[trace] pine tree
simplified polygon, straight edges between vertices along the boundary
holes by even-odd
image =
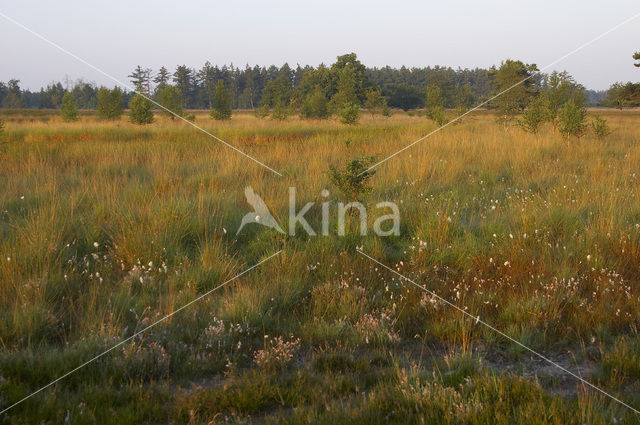
[[[164,88],[168,85],[170,77],[170,74],[166,67],[162,66],[158,72],[158,74],[154,77],[153,82],[156,83],[156,92]]]
[[[115,89],[110,90],[104,87],[103,87],[97,91],[97,114],[100,119],[109,120],[116,120],[120,118],[123,112],[123,95],[122,90],[118,87],[113,88]]]
[[[148,95],[150,94],[151,84],[151,69],[147,68],[142,68],[139,64],[134,71],[128,76],[131,82],[136,89],[136,90]]]
[[[164,113],[172,119],[175,119],[175,113],[179,116],[183,116],[183,101],[180,93],[176,87],[171,85],[166,85],[166,86],[158,90],[156,96],[158,103],[173,113],[173,114],[163,109],[162,112]]]
[[[498,121],[507,124],[515,120],[516,115],[520,113],[527,105],[532,97],[536,95],[538,91],[537,81],[534,75],[539,71],[536,65],[525,64],[521,61],[505,60],[497,70],[494,66],[488,73],[493,86],[495,95],[499,95],[490,104],[498,109]]]
[[[211,112],[212,117],[217,120],[223,120],[230,119],[232,115],[231,100],[231,94],[224,84],[222,80],[218,80],[215,91],[214,102],[213,108]]]
[[[173,81],[181,96],[184,108],[192,107],[194,99],[194,92],[195,86],[194,71],[185,65],[182,65],[177,67],[173,75]]]
[[[149,100],[142,95],[137,93],[131,100],[129,105],[130,111],[130,118],[131,122],[136,124],[143,125],[152,123],[154,119],[152,107],[153,105]]]
[[[75,121],[78,119],[77,109],[77,105],[75,99],[75,97],[72,92],[69,91],[65,93],[62,99],[61,111],[61,115],[63,120],[68,122]]]
[[[273,108],[272,118],[281,120],[286,118],[288,115],[293,93],[292,81],[288,75],[291,71],[284,67],[284,74],[273,80],[268,82],[263,91],[263,96],[261,102],[261,107],[266,108]]]

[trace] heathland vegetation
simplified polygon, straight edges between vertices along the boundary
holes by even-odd
[[[330,67],[308,70],[295,85],[277,71],[253,101],[253,111],[237,111],[240,88],[215,77],[207,82],[203,110],[196,110],[166,69],[136,85],[145,96],[103,88],[96,93],[96,111],[86,109],[75,89],[60,92],[62,111],[0,108],[0,411],[122,341],[128,341],[1,415],[0,423],[237,423],[586,424],[637,423],[637,413],[529,353],[519,342],[640,410],[640,143],[640,113],[636,110],[589,110],[586,91],[566,73],[535,74],[536,66],[508,60],[486,74],[487,92],[478,98],[477,85],[426,83],[399,83],[391,89],[349,54]],[[236,236],[241,219],[250,209],[243,194],[248,185],[259,194],[279,222],[288,216],[287,192],[294,185],[299,204],[358,200],[367,205],[393,200],[401,210],[400,236],[360,235],[357,216],[348,217],[346,235],[286,235],[252,223]],[[470,108],[527,76],[532,77],[514,92],[466,116],[372,171],[367,168]],[[145,95],[282,173],[279,177],[156,106]],[[180,308],[281,249],[282,253],[184,309]],[[424,110],[403,112],[394,101],[413,97]],[[432,292],[426,292],[358,253],[358,249]],[[308,211],[308,222],[320,229],[320,207]],[[176,310],[173,316],[130,340],[125,340]],[[468,318],[442,301],[452,302],[475,318]],[[486,322],[518,342],[503,337],[482,324]],[[129,119],[121,118],[127,101]]]
[[[221,88],[226,92],[224,98],[225,109],[257,109],[264,116],[271,114],[278,119],[300,113],[309,117],[324,118],[324,102],[332,113],[342,109],[353,110],[352,104],[366,106],[368,96],[380,90],[380,103],[375,103],[375,108],[397,108],[405,110],[429,107],[425,93],[430,87],[439,89],[442,107],[464,109],[488,99],[494,92],[496,82],[501,85],[511,77],[525,76],[537,70],[536,65],[526,65],[519,61],[510,60],[489,69],[454,69],[446,67],[406,68],[366,68],[353,53],[340,56],[329,66],[322,64],[317,67],[299,65],[292,69],[289,65],[263,67],[247,65],[243,70],[234,66],[213,66],[208,62],[199,70],[180,65],[172,73],[164,66],[156,72],[138,65],[129,76],[130,86],[153,98],[160,103],[168,102],[172,110],[180,103],[183,109],[214,109],[217,93]],[[99,92],[106,88],[82,81],[67,83],[54,82],[36,92],[21,89],[19,79],[12,79],[6,83],[0,82],[0,108],[61,108],[64,94],[70,91],[79,109],[100,109],[100,103],[104,103],[106,95],[99,96]],[[640,105],[640,84],[616,82],[608,91],[585,90],[585,103],[590,106],[632,107]],[[537,75],[519,88],[506,95],[504,101],[510,102],[512,107],[522,106],[522,91],[530,93],[554,84],[551,76]],[[120,107],[127,106],[134,94],[130,89],[113,97],[121,96]],[[561,72],[560,80],[571,77]],[[505,72],[497,74],[498,69]]]

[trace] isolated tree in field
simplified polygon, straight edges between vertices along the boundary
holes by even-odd
[[[69,91],[64,94],[62,101],[61,110],[61,115],[63,120],[68,122],[72,121],[76,121],[78,119],[77,108],[75,97],[72,92]]]
[[[171,76],[169,72],[166,67],[162,66],[154,78],[153,81],[156,85],[156,92],[166,87],[169,83],[170,78]]]
[[[357,94],[357,82],[356,73],[352,67],[345,67],[338,72],[337,92],[331,97],[330,106],[331,110],[337,113],[342,108],[350,104],[360,104]]]
[[[586,117],[587,115],[586,108],[572,99],[570,99],[560,110],[558,116],[558,127],[561,133],[565,138],[574,137],[580,137],[585,134],[586,126]]]
[[[230,119],[232,114],[231,101],[231,94],[224,84],[222,80],[218,80],[215,91],[215,94],[213,108],[211,112],[212,117],[217,120],[225,120]]]
[[[136,93],[131,100],[129,105],[130,111],[130,122],[141,125],[149,124],[153,122],[154,118],[152,107],[153,105],[148,99],[139,93]]]
[[[97,114],[100,119],[109,120],[116,120],[120,118],[123,112],[123,92],[118,86],[111,90],[105,87],[101,87],[97,93]]]
[[[341,80],[343,77],[343,71],[348,70],[350,80],[349,84],[353,86],[352,88],[356,99],[349,99],[346,103],[352,102],[361,105],[364,101],[366,97],[366,91],[371,85],[366,75],[366,67],[358,59],[356,53],[350,53],[344,55],[338,56],[335,63],[331,67],[329,71],[328,90],[329,97],[333,97],[335,93],[341,90]]]
[[[175,113],[179,116],[183,116],[183,102],[182,97],[178,89],[174,86],[170,85],[166,85],[165,87],[158,90],[156,96],[158,103],[173,113],[173,114],[165,110],[161,111],[172,119],[175,119]]]
[[[521,118],[517,123],[526,131],[535,134],[537,134],[540,128],[545,122],[549,121],[549,101],[547,97],[542,95],[537,95],[529,104],[523,113]]]
[[[342,123],[349,124],[355,124],[359,118],[360,105],[358,97],[356,93],[356,74],[353,68],[349,67],[345,67],[339,72],[338,86],[338,90],[331,99],[330,104],[330,109],[339,116]]]
[[[520,113],[527,105],[532,97],[538,93],[538,87],[536,75],[538,69],[535,64],[525,64],[520,61],[509,60],[503,62],[499,68],[493,67],[488,74],[494,90],[493,94],[498,96],[491,102],[491,106],[497,108],[498,116],[498,121],[506,124],[514,120],[516,115]]]
[[[603,118],[596,114],[591,121],[591,129],[593,130],[594,134],[598,139],[603,140],[613,132],[608,125],[607,120]]]
[[[372,116],[380,112],[383,105],[384,98],[382,97],[382,93],[380,88],[370,88],[366,93],[366,97],[364,105],[365,108]]]
[[[426,90],[425,107],[425,115],[432,120],[436,122],[438,126],[445,125],[447,121],[444,110],[444,101],[442,97],[440,87],[433,85],[429,85]]]
[[[374,157],[363,157],[350,160],[346,164],[344,168],[337,168],[334,166],[330,166],[329,173],[329,179],[343,194],[348,201],[362,201],[362,196],[371,192],[372,188],[369,181],[375,174],[376,172],[367,169],[374,163]]]

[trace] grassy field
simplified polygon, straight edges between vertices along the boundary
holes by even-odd
[[[565,140],[550,126],[533,136],[516,127],[505,129],[487,112],[468,117],[379,166],[366,200],[371,212],[378,201],[395,201],[401,209],[400,237],[360,236],[353,222],[344,236],[288,236],[252,224],[235,237],[241,219],[249,210],[243,188],[252,186],[282,222],[288,214],[288,187],[296,187],[298,204],[323,201],[321,190],[329,188],[331,201],[344,200],[328,178],[329,165],[342,166],[347,160],[370,154],[380,160],[436,128],[427,118],[398,112],[390,117],[364,115],[355,127],[332,121],[258,119],[248,111],[220,124],[199,112],[195,122],[283,174],[281,178],[183,123],[158,116],[154,124],[140,128],[126,121],[101,122],[88,112],[76,123],[64,123],[51,112],[2,111],[6,140],[0,164],[0,411],[277,251],[282,253],[1,415],[0,423],[272,423],[585,424],[640,423],[640,415],[589,387],[357,253],[357,248],[640,410],[640,111],[601,112],[615,132],[602,142],[590,134],[579,140]],[[318,206],[307,215],[317,230],[321,219]]]

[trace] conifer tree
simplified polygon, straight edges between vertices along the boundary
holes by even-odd
[[[211,112],[212,117],[217,120],[226,120],[231,118],[232,114],[231,101],[231,94],[224,84],[222,80],[218,80],[215,91],[214,101],[213,108]]]
[[[78,120],[77,107],[75,97],[71,91],[67,91],[64,95],[62,99],[61,110],[61,115],[63,120],[69,122]]]
[[[152,107],[153,105],[149,100],[139,93],[135,93],[137,94],[131,99],[129,107],[130,107],[130,118],[131,122],[141,125],[149,124],[153,122],[154,118]]]

